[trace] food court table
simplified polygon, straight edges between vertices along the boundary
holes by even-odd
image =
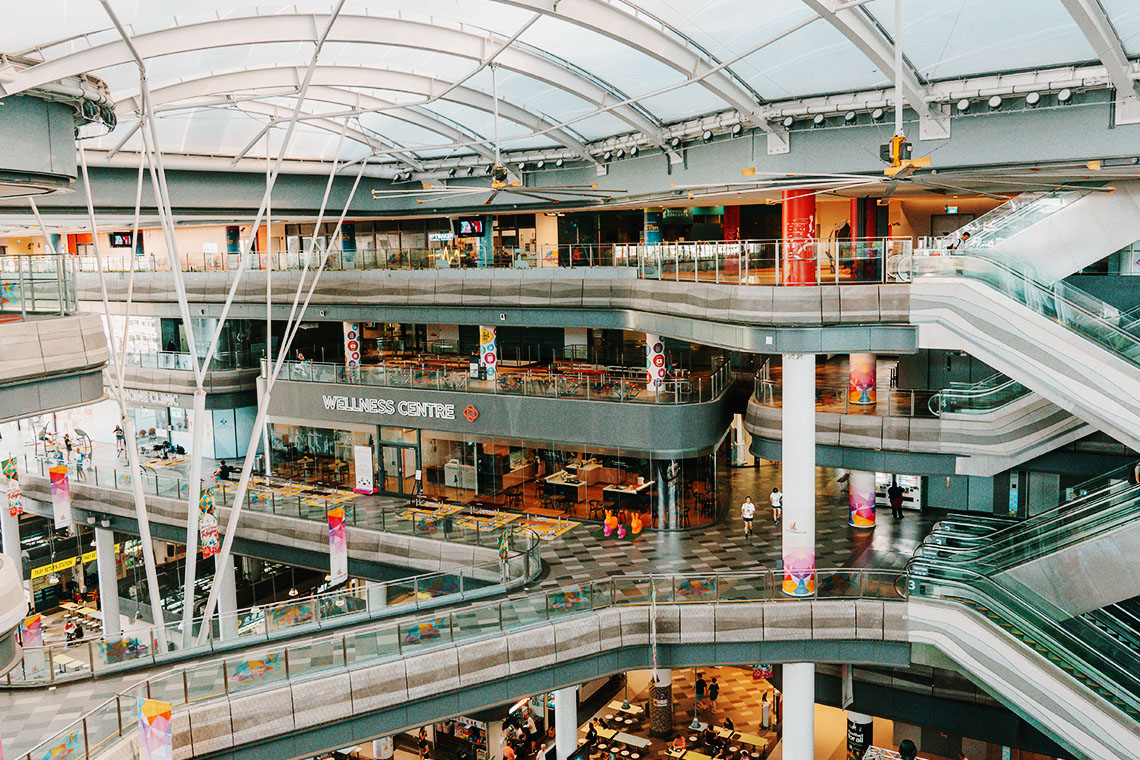
[[[736,741],[763,749],[767,746],[768,740],[759,736],[743,732],[731,732],[722,727],[714,727],[714,732],[719,736],[723,738],[727,738],[731,741]]]
[[[623,706],[622,702],[618,701],[610,702],[607,708],[623,712],[633,715],[641,715],[644,711],[644,709],[638,705],[632,703],[627,707]]]
[[[691,750],[679,750],[671,746],[666,751],[667,755],[678,760],[712,760],[711,756]]]
[[[609,740],[617,741],[641,749],[646,749],[650,744],[650,740],[620,731],[599,727],[597,730],[597,735],[602,738]],[[580,733],[586,733],[588,728],[579,728]],[[692,760],[701,760],[699,757]],[[706,758],[706,760],[711,760],[711,758]]]

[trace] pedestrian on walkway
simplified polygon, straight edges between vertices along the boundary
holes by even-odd
[[[783,495],[778,487],[774,487],[770,495],[770,499],[773,512],[773,519],[774,523],[778,523],[782,515],[782,501]]]
[[[903,503],[904,491],[898,484],[897,481],[893,481],[887,492],[888,499],[891,507],[893,517],[897,519],[903,519],[903,514],[902,507]]]
[[[712,712],[716,710],[716,703],[719,696],[720,688],[716,677],[713,677],[708,689],[708,695]]]
[[[741,506],[741,516],[743,521],[744,531],[745,538],[751,537],[753,530],[753,521],[755,513],[755,506],[750,496],[745,498]]]
[[[703,702],[707,687],[707,683],[704,677],[703,673],[698,673],[695,685],[695,698],[697,703]]]
[[[116,450],[117,454],[121,454],[125,453],[125,435],[121,425],[117,425],[114,429],[114,434],[116,442]]]
[[[66,450],[66,459],[68,464],[70,464],[72,459],[73,449],[73,445],[71,440],[69,434],[65,433],[63,438],[63,442]]]

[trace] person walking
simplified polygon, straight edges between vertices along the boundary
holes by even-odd
[[[125,435],[121,425],[117,425],[114,429],[114,433],[116,444],[116,450],[117,454],[121,454],[125,453]]]
[[[720,688],[716,677],[713,677],[708,688],[708,694],[710,705],[710,710],[715,712],[716,708],[716,703],[719,696]]]
[[[783,495],[778,487],[774,487],[770,495],[770,499],[773,512],[773,522],[778,523],[782,515],[782,501]]]
[[[69,434],[65,433],[63,438],[63,442],[66,450],[66,457],[67,463],[71,464],[73,452],[73,445],[71,440]]]
[[[744,529],[744,534],[746,538],[751,537],[753,530],[753,521],[755,513],[755,506],[750,496],[745,498],[741,506],[741,513]]]
[[[695,685],[695,699],[698,704],[703,701],[707,688],[707,683],[704,677],[703,673],[698,673]]]
[[[897,519],[903,519],[903,514],[902,506],[903,504],[904,490],[898,485],[897,481],[893,481],[891,485],[887,490],[887,495],[891,508],[893,517]]]

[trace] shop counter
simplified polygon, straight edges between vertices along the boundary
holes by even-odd
[[[545,490],[548,495],[561,495],[575,503],[582,502],[586,496],[586,483],[571,478],[567,471],[563,470],[545,478]]]
[[[578,480],[588,485],[594,485],[599,481],[604,469],[601,464],[595,461],[576,464],[567,464],[565,468],[567,472],[575,475]]]
[[[629,509],[637,511],[641,510],[645,505],[649,491],[653,484],[650,480],[639,485],[609,486],[602,489],[603,500],[614,502],[618,509]]]

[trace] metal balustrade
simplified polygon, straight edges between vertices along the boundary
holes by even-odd
[[[30,314],[53,314],[62,315],[76,313],[77,306],[74,274],[78,269],[76,257],[63,254],[45,255],[0,255],[0,314],[20,314],[22,318]]]
[[[891,388],[885,391],[879,390],[876,404],[859,404],[851,401],[849,389],[846,385],[817,385],[815,391],[816,409],[829,414],[851,414],[905,417],[919,417],[928,418],[938,416],[932,410],[931,401],[940,392],[928,390],[911,390]],[[754,381],[754,398],[760,405],[771,408],[782,407],[782,387],[779,381],[757,376]]]

